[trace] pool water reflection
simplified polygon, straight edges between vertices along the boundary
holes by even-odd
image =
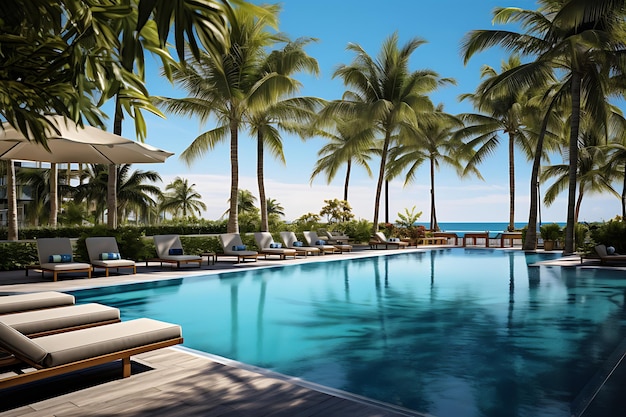
[[[618,272],[528,265],[542,259],[541,255],[527,255],[518,251],[452,248],[433,251],[252,270],[163,282],[75,292],[79,302],[97,301],[121,308],[124,320],[145,316],[182,324],[186,346],[441,417],[474,416],[570,416],[570,404],[626,335],[626,277]]]

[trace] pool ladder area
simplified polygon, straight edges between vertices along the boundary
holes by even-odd
[[[585,386],[571,404],[570,408],[571,412],[571,417],[585,417],[585,413],[596,397],[607,383],[611,377],[622,363],[626,366],[624,359],[626,356],[626,337],[618,346],[592,378]]]

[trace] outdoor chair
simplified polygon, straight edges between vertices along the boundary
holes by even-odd
[[[303,231],[303,235],[307,246],[315,247],[319,249],[322,254],[328,254],[341,253],[342,251],[333,245],[327,245],[324,241],[319,238],[315,232],[309,231]]]
[[[241,262],[245,262],[246,259],[251,259],[255,261],[257,260],[259,253],[256,251],[252,251],[247,249],[246,245],[244,245],[239,234],[237,233],[227,233],[225,234],[220,234],[220,241],[223,247],[224,253],[226,255],[233,256],[237,258],[237,263]]]
[[[110,269],[116,269],[119,273],[119,268],[132,269],[132,274],[136,274],[136,265],[134,260],[122,259],[118,247],[115,237],[87,237],[85,242],[91,264],[93,269],[100,268],[105,269],[105,276],[108,277]]]
[[[0,348],[13,355],[14,359],[10,366],[5,365],[6,370],[12,372],[3,372],[0,378],[0,389],[16,386],[119,360],[122,362],[122,377],[129,377],[131,373],[131,356],[158,349],[183,343],[181,326],[145,318],[50,335],[32,339],[0,321]],[[23,372],[22,370],[35,367],[34,371]]]
[[[41,292],[0,296],[0,315],[15,313],[26,311],[37,310],[72,305],[76,302],[73,295],[52,291]]]
[[[295,233],[290,231],[283,231],[279,233],[285,247],[290,248],[296,250],[296,255],[301,255],[308,256],[308,254],[315,255],[320,255],[320,249],[316,247],[305,246],[303,242],[298,241]]]
[[[258,252],[266,257],[272,255],[279,256],[280,260],[285,260],[289,256],[295,258],[297,253],[295,249],[290,248],[282,247],[282,243],[278,243],[274,242],[272,235],[268,232],[256,232],[254,234],[256,243],[259,248]]]
[[[182,244],[179,235],[171,234],[173,235],[157,235],[153,236],[157,254],[158,257],[153,260],[164,263],[176,264],[177,268],[180,268],[181,264],[197,263],[200,268],[203,260],[202,256],[194,255],[184,255]]]
[[[39,238],[36,240],[39,262],[39,268],[43,276],[45,272],[53,272],[53,281],[57,282],[58,274],[65,273],[88,272],[88,278],[91,278],[92,268],[90,263],[74,262],[73,257],[73,249],[70,239],[65,237],[59,237],[55,238]]]

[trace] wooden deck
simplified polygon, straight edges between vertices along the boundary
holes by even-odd
[[[135,356],[133,360],[133,375],[129,378],[121,379],[121,363],[117,362],[21,387],[0,391],[0,414],[4,417],[31,417],[54,416],[58,417],[119,416],[132,417],[162,415],[170,416],[235,417],[253,416],[326,417],[377,417],[420,416],[421,414],[391,406],[387,407],[359,397],[346,398],[295,384],[283,379],[216,362],[206,357],[191,354],[179,349],[168,348]]]

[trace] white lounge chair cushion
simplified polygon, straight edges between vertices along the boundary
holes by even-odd
[[[202,256],[192,255],[167,255],[159,258],[161,259],[170,260],[181,261],[202,260]]]
[[[295,249],[283,248],[264,248],[260,250],[263,252],[261,253],[267,254],[284,255],[291,256],[295,256],[296,252],[296,250]]]
[[[41,337],[36,339],[30,339],[3,323],[0,323],[0,347],[10,352],[25,358],[44,367],[52,367],[135,348],[146,345],[182,337],[181,326],[146,318],[141,318],[134,320],[84,329]]]
[[[120,320],[120,314],[119,309],[95,303],[87,303],[89,304],[73,305],[55,308],[17,313],[0,316],[0,322],[12,327],[21,333],[26,335],[58,330],[84,325],[95,324],[100,322]]]
[[[119,249],[115,237],[107,236],[101,237],[89,237],[85,239],[85,241],[89,256],[92,265],[110,268],[121,267],[130,267],[135,266],[135,262],[133,260],[123,259],[101,259],[101,255],[104,253],[114,253],[119,254]]]
[[[42,269],[53,271],[66,271],[79,270],[83,269],[86,270],[91,268],[91,265],[87,263],[72,262],[68,263],[43,263],[40,265]]]
[[[135,266],[135,262],[131,260],[120,259],[118,260],[92,260],[91,263],[94,266],[98,266],[111,268],[122,267],[130,267]]]
[[[46,292],[42,292],[5,296],[0,297],[0,314],[4,314],[24,311],[41,309],[74,304],[75,300],[74,296],[58,292],[50,291]]]

